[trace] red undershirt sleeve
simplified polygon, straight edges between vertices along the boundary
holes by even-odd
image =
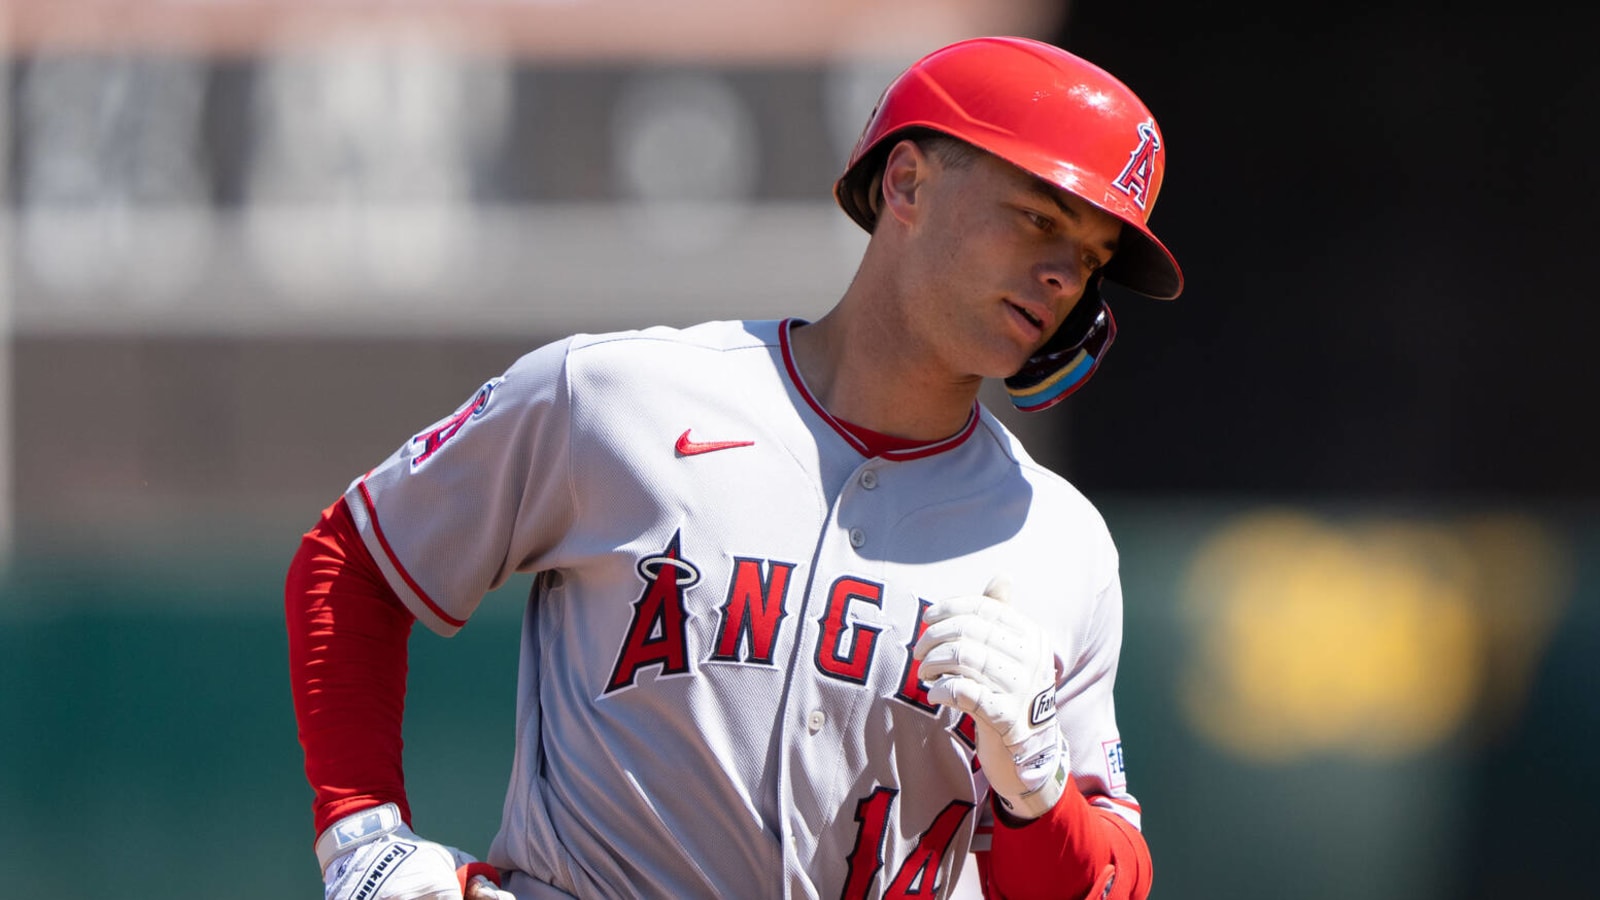
[[[981,885],[986,900],[1030,900],[1034,898],[1062,898],[1066,900],[1144,900],[1150,890],[1152,865],[1147,845],[1139,830],[1114,812],[1090,805],[1073,784],[1047,816],[1018,825],[1008,824],[1008,817],[996,807],[990,851],[976,854]]]
[[[407,644],[414,618],[386,583],[367,551],[342,497],[324,511],[318,523],[304,535],[286,577],[285,608],[291,688],[307,778],[314,791],[314,834],[319,834],[343,815],[392,801],[399,806],[404,821],[411,822],[402,769],[402,722],[407,670]]]

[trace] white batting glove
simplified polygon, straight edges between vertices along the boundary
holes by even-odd
[[[1056,661],[1047,636],[1038,625],[1009,605],[1009,578],[996,576],[981,596],[961,596],[933,603],[924,616],[927,626],[912,652],[920,662],[919,678],[930,685],[928,699],[972,715],[976,726],[977,756],[991,786],[1007,811],[1020,818],[1034,819],[1051,810],[1065,789],[1069,750],[1055,718]]]
[[[457,869],[476,861],[474,857],[460,850],[420,838],[402,821],[397,804],[390,803],[341,818],[328,827],[316,841],[316,852],[324,874],[325,900],[464,900]],[[498,890],[485,879],[472,888],[471,897],[493,900],[516,900],[511,894]]]

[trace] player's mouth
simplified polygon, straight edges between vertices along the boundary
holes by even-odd
[[[1027,326],[1030,333],[1036,339],[1042,339],[1045,332],[1045,322],[1041,317],[1023,306],[1006,299],[1005,304],[1013,311],[1013,318],[1018,319]]]

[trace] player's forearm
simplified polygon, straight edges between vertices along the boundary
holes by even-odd
[[[1101,900],[1108,865],[1113,868],[1107,900],[1142,900],[1148,895],[1151,881],[1151,859],[1143,837],[1135,827],[1112,812],[1090,805],[1076,787],[1070,785],[1050,813],[1037,819],[1015,825],[998,808],[985,875],[985,896],[991,900],[1024,900],[1028,898],[1076,898],[1092,897]]]
[[[306,534],[289,568],[285,590],[285,615],[289,649],[290,677],[307,778],[314,790],[315,834],[349,812],[393,801],[409,822],[401,763],[402,723],[409,633],[414,619],[385,583],[367,553],[341,500],[325,511],[317,526]]]

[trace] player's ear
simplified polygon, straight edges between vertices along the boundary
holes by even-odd
[[[909,222],[916,215],[922,187],[930,170],[930,161],[920,146],[912,140],[900,140],[889,152],[878,180],[878,188],[874,193],[879,199],[878,217],[880,221],[887,214],[903,222]]]

